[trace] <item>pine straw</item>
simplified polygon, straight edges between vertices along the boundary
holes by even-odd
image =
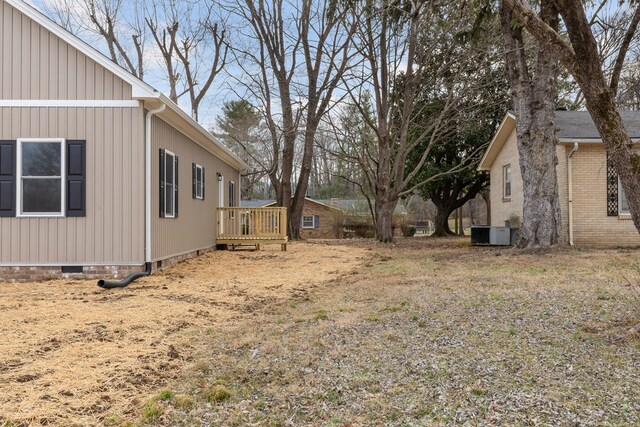
[[[61,280],[24,284],[0,284],[0,291],[0,411],[0,424],[24,422],[34,425],[95,425],[114,415],[134,419],[150,393],[178,377],[198,350],[192,336],[246,321],[253,316],[285,301],[306,299],[311,288],[360,266],[367,253],[365,249],[320,245],[289,244],[289,252],[279,252],[279,246],[265,247],[259,252],[212,252],[140,280],[124,289],[105,291],[95,287],[95,281]]]

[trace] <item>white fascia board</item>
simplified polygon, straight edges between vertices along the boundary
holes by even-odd
[[[51,99],[47,100],[37,99],[2,99],[0,102],[0,107],[17,108],[103,108],[135,108],[140,107],[141,103],[137,100],[69,100]]]
[[[476,170],[481,171],[490,171],[491,166],[487,167],[483,165],[487,159],[487,158],[492,151],[492,149],[498,138],[501,134],[503,129],[508,121],[511,120],[516,121],[516,116],[508,111],[500,124],[481,159]]]
[[[112,61],[90,45],[66,30],[32,6],[21,0],[3,0],[8,4],[16,9],[49,31],[93,60],[131,85],[133,93],[136,98],[145,96],[154,97],[155,89]]]
[[[571,145],[576,143],[583,144],[602,144],[602,138],[559,138],[558,141],[559,144],[569,144]],[[634,145],[640,143],[640,138],[632,138],[631,140]]]

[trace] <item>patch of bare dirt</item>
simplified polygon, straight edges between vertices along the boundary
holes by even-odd
[[[259,252],[212,252],[139,280],[126,288],[107,291],[97,288],[94,281],[62,280],[34,283],[0,284],[0,424],[25,422],[29,425],[96,425],[114,414],[137,414],[149,392],[176,378],[197,351],[192,337],[204,331],[213,331],[248,320],[260,313],[268,313],[285,301],[305,301],[311,289],[357,269],[363,264],[367,253],[364,249],[335,246],[323,246],[292,243],[286,252],[279,252],[279,246],[265,247]]]

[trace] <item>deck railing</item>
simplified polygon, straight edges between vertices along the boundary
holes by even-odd
[[[286,208],[273,207],[263,208],[229,207],[217,208],[217,239],[219,242],[226,241],[254,241],[262,240],[266,241],[271,240],[281,243],[286,242],[287,238],[287,212]]]

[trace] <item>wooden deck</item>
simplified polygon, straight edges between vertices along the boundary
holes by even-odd
[[[243,245],[255,245],[257,249],[262,244],[281,244],[284,252],[288,241],[287,230],[287,208],[254,208],[234,207],[232,208],[217,208],[217,243],[229,245],[233,248]]]

